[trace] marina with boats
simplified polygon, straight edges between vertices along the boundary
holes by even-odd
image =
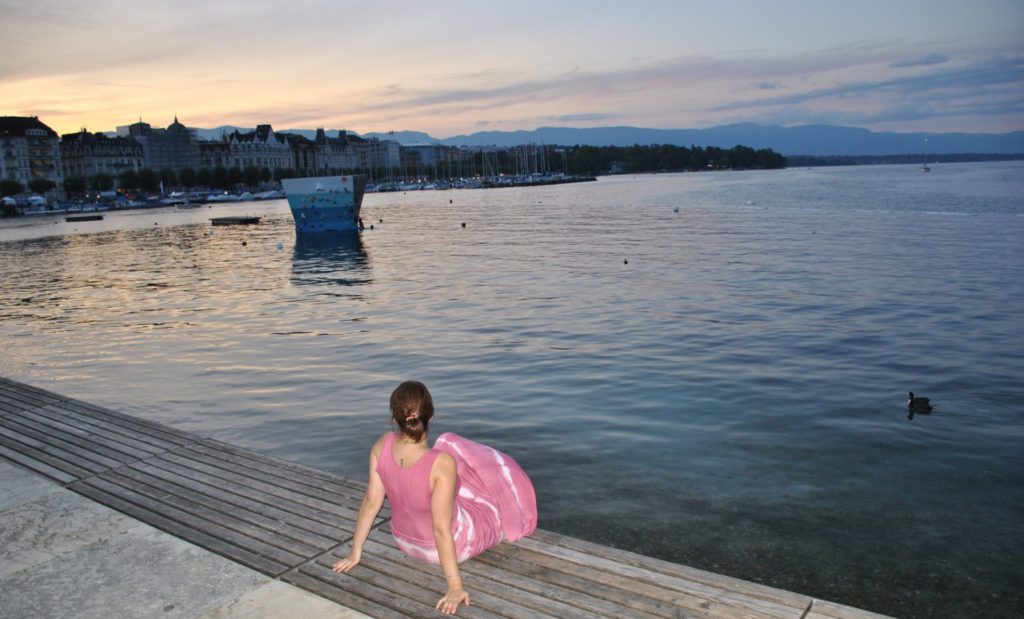
[[[30,216],[51,215],[75,215],[113,210],[174,207],[178,209],[192,209],[211,205],[284,199],[288,197],[290,185],[294,187],[293,181],[306,179],[283,179],[281,188],[255,192],[245,190],[240,192],[216,191],[175,191],[154,195],[119,195],[91,202],[50,202],[40,196],[34,196],[29,200],[16,203],[12,198],[11,205],[16,207],[20,215]],[[596,177],[588,175],[569,175],[562,173],[500,174],[495,176],[431,180],[417,178],[373,183],[364,181],[359,194],[370,193],[522,187],[556,185],[560,184],[595,181]]]

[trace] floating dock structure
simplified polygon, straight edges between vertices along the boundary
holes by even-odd
[[[360,212],[366,185],[366,175],[350,175],[346,176],[335,176],[283,179],[282,182],[297,231],[301,233],[334,232],[353,232],[361,229]]]
[[[262,218],[258,216],[225,216],[212,218],[210,220],[214,226],[237,225],[245,225],[258,224]]]
[[[389,533],[389,512],[386,505],[374,525],[359,566],[348,574],[335,574],[329,567],[347,555],[365,484],[281,460],[0,377],[0,457],[56,481],[79,494],[258,571],[376,618],[437,617],[434,605],[447,588],[439,567],[416,562],[396,549]],[[469,618],[555,618],[560,619],[678,617],[822,619],[881,619],[881,615],[592,543],[540,529],[534,535],[513,543],[504,543],[460,565],[473,606],[459,608],[457,616]]]

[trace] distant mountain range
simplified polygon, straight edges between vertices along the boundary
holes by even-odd
[[[815,156],[894,155],[917,153],[942,154],[979,153],[990,154],[1024,154],[1024,131],[998,134],[952,133],[920,133],[873,132],[866,129],[825,125],[811,125],[791,127],[742,123],[699,129],[652,129],[620,126],[586,128],[544,127],[529,131],[486,131],[440,139],[421,132],[405,131],[382,133],[369,133],[362,136],[396,140],[404,145],[434,143],[453,146],[516,146],[528,143],[555,145],[625,146],[659,144],[729,148],[742,145],[757,149],[768,148],[787,156],[806,155]],[[216,139],[226,131],[249,131],[253,129],[226,126],[213,129],[198,129],[200,136],[206,139]],[[315,129],[279,130],[314,137]],[[337,130],[329,130],[328,136],[337,136]]]

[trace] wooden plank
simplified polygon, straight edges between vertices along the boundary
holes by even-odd
[[[56,394],[20,383],[5,380],[0,382],[0,393],[8,402],[17,403],[27,408],[34,408],[56,403],[62,402],[65,398]]]
[[[229,453],[254,460],[260,466],[268,466],[279,471],[296,475],[296,479],[306,480],[315,479],[327,483],[328,487],[339,486],[335,491],[342,494],[346,489],[355,491],[361,497],[366,488],[366,483],[343,477],[327,472],[255,452],[213,439],[206,438],[193,447],[198,448],[199,445],[207,446],[223,453]]]
[[[618,617],[623,615],[609,608],[609,612],[602,612],[598,615],[562,600],[548,588],[542,594],[516,587],[507,572],[491,569],[482,571],[492,577],[481,575],[480,571],[465,570],[466,566],[475,562],[471,560],[462,564],[463,581],[476,606],[502,615],[513,616],[552,616],[564,619],[591,619],[596,616]],[[441,567],[416,561],[408,557],[396,547],[390,537],[380,532],[373,532],[364,547],[363,558],[374,557],[389,563],[386,574],[401,581],[412,580],[422,584],[430,580],[435,586],[431,588],[438,599],[445,593],[447,584],[441,576]],[[330,555],[319,557],[316,563],[327,570],[339,559],[347,556],[350,546],[345,546],[334,550]]]
[[[84,429],[87,425],[96,428],[97,433],[122,441],[128,442],[137,448],[154,453],[158,453],[180,447],[180,443],[166,441],[154,436],[136,431],[128,427],[114,423],[99,417],[94,417],[81,412],[65,408],[60,405],[52,405],[33,411],[37,414],[47,415],[52,418],[63,419],[70,423],[72,420]]]
[[[319,596],[378,619],[407,619],[410,615],[375,601],[380,596],[379,592],[371,590],[367,592],[355,587],[346,589],[335,586],[331,583],[298,571],[289,571],[281,576],[280,580],[298,587]],[[365,593],[365,597],[357,594]]]
[[[72,441],[67,440],[57,433],[44,433],[20,423],[16,419],[8,418],[0,419],[0,434],[24,442],[34,441],[33,446],[47,452],[57,454],[69,454],[67,458],[60,456],[64,459],[77,462],[82,467],[97,472],[120,466],[121,462],[91,450],[87,447],[79,447],[77,438]]]
[[[205,532],[183,524],[163,515],[109,493],[95,486],[79,481],[66,487],[97,502],[152,526],[265,574],[275,577],[286,571],[289,567],[264,556],[226,542]]]
[[[4,385],[0,382],[0,399],[12,405],[19,406],[27,409],[40,407],[56,402],[54,400],[34,394],[30,390]]]
[[[39,415],[38,412],[45,409],[40,408],[29,411],[29,410],[21,411],[15,415],[8,415],[9,418],[20,422],[43,427],[56,429],[83,438],[89,436],[89,432],[73,425],[66,423],[64,419],[57,419],[47,415]]]
[[[24,412],[20,415],[27,420],[32,420],[42,424],[49,424],[56,428],[85,437],[94,437],[99,440],[113,444],[117,450],[140,459],[166,450],[119,433],[108,430],[101,425],[93,424],[72,415],[62,415],[46,407],[29,412]]]
[[[627,565],[745,594],[745,595],[804,610],[811,601],[809,596],[791,592],[735,578],[610,547],[544,530],[539,530],[524,541],[524,546],[537,543],[549,546],[570,549],[580,553],[623,563]]]
[[[355,526],[355,516],[351,519],[332,518],[326,523],[322,520],[308,517],[300,513],[283,509],[276,505],[253,499],[230,491],[219,486],[208,484],[153,465],[145,462],[138,462],[127,467],[124,471],[136,470],[142,473],[200,494],[229,505],[257,513],[263,516],[283,522],[317,536],[335,540],[340,543],[351,537]]]
[[[270,517],[256,511],[241,507],[237,503],[225,502],[210,496],[145,473],[132,466],[128,466],[103,475],[106,479],[114,475],[161,490],[169,503],[182,507],[174,502],[170,497],[189,502],[206,510],[221,512],[227,517],[267,530],[275,536],[286,540],[284,548],[289,550],[291,542],[306,546],[311,551],[299,553],[310,556],[338,544],[351,535],[339,539],[318,535],[296,526],[285,520]]]
[[[860,609],[839,604],[815,599],[812,604],[806,615],[806,619],[892,619],[891,617]]]
[[[14,413],[19,413],[25,411],[33,410],[46,405],[40,404],[28,403],[18,398],[5,393],[0,393],[0,406],[4,410],[5,416]]]
[[[781,604],[803,609],[812,599],[808,596],[791,592],[691,567],[658,559],[632,552],[614,548],[544,530],[539,530],[528,538],[521,540],[525,546],[536,544],[546,547],[563,548],[583,555],[587,555],[670,576],[741,591],[751,596],[764,598]]]
[[[338,476],[293,464],[238,448],[227,450],[222,448],[223,443],[207,440],[188,446],[190,449],[239,466],[268,472],[280,479],[302,485],[295,489],[316,495],[327,493],[352,498],[360,502],[365,491],[365,484],[360,484]]]
[[[492,549],[494,557],[513,558],[567,574],[585,574],[588,579],[626,591],[641,592],[651,599],[695,610],[715,608],[715,612],[724,617],[776,617],[798,619],[804,608],[796,608],[738,594],[725,589],[651,571],[558,547],[546,547],[542,545],[520,546],[528,537],[513,544],[502,544]],[[485,562],[493,562],[499,559],[490,557],[480,557]]]
[[[130,503],[144,510],[144,516],[151,514],[159,515],[163,519],[172,520],[191,530],[200,532],[225,544],[268,559],[283,566],[292,567],[304,561],[306,557],[281,549],[217,522],[207,520],[159,500],[153,499],[133,489],[102,478],[94,477],[80,481],[82,485],[97,489],[123,502]],[[148,523],[145,517],[136,516]]]
[[[569,574],[507,557],[491,557],[489,551],[460,565],[462,571],[515,583],[522,589],[541,595],[548,595],[574,605],[596,616],[644,616],[663,617],[675,619],[680,616],[704,616],[709,609],[701,601],[694,598],[694,603],[686,605],[685,600],[677,598],[670,602],[644,595],[644,586],[627,590],[586,578],[587,571]]]
[[[502,571],[537,580],[546,587],[556,584],[570,590],[570,595],[590,596],[598,603],[620,606],[625,614],[676,617],[680,615],[756,619],[767,617],[798,618],[803,609],[767,604],[760,600],[735,595],[725,590],[696,583],[682,591],[663,582],[652,583],[644,582],[633,576],[625,577],[618,574],[615,567],[599,569],[560,557],[557,550],[553,555],[528,550],[518,547],[521,541],[514,544],[500,544],[466,563],[471,571],[473,563],[480,563]],[[379,528],[381,535],[388,531],[387,525]],[[651,577],[668,579],[662,575],[652,573]]]
[[[202,528],[208,522],[270,547],[274,547],[303,558],[309,558],[323,551],[325,546],[314,545],[283,535],[275,530],[241,517],[238,510],[229,510],[217,509],[225,505],[216,505],[215,507],[183,497],[174,492],[174,488],[163,484],[156,486],[116,471],[104,473],[99,478],[117,485],[138,495],[195,517]],[[326,547],[334,545],[329,539]]]
[[[280,500],[312,508],[337,517],[343,517],[347,513],[338,504],[325,501],[296,492],[246,476],[223,470],[200,461],[185,457],[173,452],[158,455],[156,459],[172,462],[190,468],[213,475],[231,483],[261,491],[272,495]]]
[[[115,424],[138,433],[147,435],[160,440],[178,445],[185,445],[199,440],[203,437],[187,432],[178,430],[161,424],[141,418],[132,416],[109,409],[73,399],[68,399],[54,406],[66,410],[79,413]]]
[[[159,440],[177,445],[184,445],[201,440],[200,436],[136,416],[129,415],[104,407],[73,399],[68,399],[53,406],[118,425],[135,433],[147,435]]]
[[[405,613],[410,617],[437,617],[436,603],[445,593],[446,585],[440,573],[432,574],[414,570],[402,570],[401,566],[376,556],[364,555],[359,565],[348,574],[337,574],[327,568],[315,563],[304,564],[298,571],[303,574],[313,576],[364,597],[369,597],[380,604]],[[499,619],[513,615],[497,614],[482,606],[475,603],[468,607],[461,605],[457,615],[469,619]],[[518,616],[543,618],[551,616],[542,613],[519,614]]]
[[[0,455],[7,459],[13,463],[38,473],[62,484],[68,483],[78,479],[78,477],[46,463],[38,459],[9,448],[0,442]]]
[[[10,402],[6,397],[0,397],[0,417],[15,414],[19,414],[27,410],[32,410],[39,407],[25,407],[24,405]]]
[[[56,468],[80,478],[108,469],[91,462],[81,461],[52,446],[18,434],[0,425],[0,444]]]
[[[47,390],[25,383],[4,377],[0,377],[0,390],[13,391],[30,395],[43,399],[55,402],[67,399],[66,397],[51,391]]]
[[[36,439],[53,444],[59,444],[69,451],[82,453],[84,457],[111,468],[130,462],[138,460],[138,457],[125,453],[111,447],[109,443],[95,437],[83,437],[66,431],[48,424],[37,423],[23,415],[16,418],[6,418],[0,421],[0,425]]]
[[[657,617],[706,616],[711,605],[701,600],[692,599],[657,586],[647,585],[625,578],[610,583],[588,577],[593,572],[538,553],[530,553],[524,560],[514,559],[498,550],[512,545],[505,543],[480,554],[472,560],[462,564],[462,569],[470,573],[479,570],[493,569],[498,579],[520,578],[523,587],[546,595],[560,586],[566,589],[565,600],[583,608],[603,608],[616,609],[611,616],[653,616]],[[391,545],[388,527],[382,527],[371,535],[372,539]],[[763,615],[733,614],[725,616],[753,617]],[[603,578],[604,574],[598,571],[597,575]]]
[[[278,475],[275,468],[262,464],[258,464],[254,468],[252,460],[243,460],[239,463],[237,456],[230,455],[226,458],[221,454],[211,454],[209,448],[196,449],[194,444],[178,450],[174,453],[214,467],[282,488],[306,496],[334,504],[357,505],[361,502],[362,494],[349,491],[343,495],[305,483],[306,480],[296,480]]]
[[[215,485],[233,493],[264,503],[274,505],[283,510],[295,513],[305,518],[323,523],[332,523],[345,520],[354,523],[356,516],[354,511],[348,510],[347,514],[330,513],[307,506],[287,501],[274,494],[238,484],[216,475],[216,471],[208,473],[175,463],[160,456],[146,461],[147,464],[211,485]]]

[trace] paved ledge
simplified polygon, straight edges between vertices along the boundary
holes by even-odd
[[[71,617],[90,619],[149,617],[223,619],[302,617],[308,619],[366,619],[366,615],[274,579],[113,510],[13,464],[0,459],[0,592],[0,617]]]
[[[349,574],[334,574],[329,567],[348,552],[364,484],[273,458],[0,377],[0,617],[341,617],[437,617],[433,605],[446,589],[439,569],[407,559],[390,541],[387,506],[374,525],[360,565]],[[500,618],[679,617],[813,619],[879,619],[881,615],[540,530],[515,544],[504,543],[463,564],[464,579],[474,606],[459,608],[459,617]]]

